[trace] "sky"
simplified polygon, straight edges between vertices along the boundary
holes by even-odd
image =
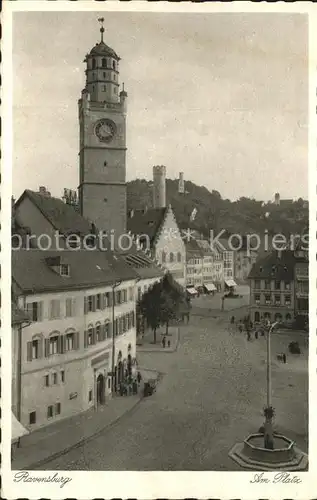
[[[105,16],[105,40],[120,56],[120,83],[124,82],[128,97],[127,136],[127,180],[138,178],[152,179],[152,165],[166,164],[168,178],[177,178],[180,172],[184,172],[184,179],[220,192],[222,196],[233,200],[243,196],[270,201],[278,191],[282,198],[308,197],[308,40],[307,17],[303,14],[255,13],[195,13],[71,12],[18,12],[13,15],[13,193],[16,198],[27,188],[37,190],[40,185],[46,186],[54,196],[61,196],[64,188],[76,189],[79,181],[78,160],[79,141],[78,100],[85,85],[84,57],[100,39],[98,17]]]

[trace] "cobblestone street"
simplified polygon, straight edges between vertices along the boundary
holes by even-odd
[[[80,447],[45,465],[45,470],[242,470],[227,455],[233,444],[244,439],[247,435],[258,430],[263,421],[262,411],[266,401],[265,338],[248,342],[244,334],[229,331],[227,323],[221,320],[193,316],[188,326],[181,326],[179,349],[173,354],[146,352],[139,353],[139,361],[142,366],[153,368],[165,374],[154,395],[145,399],[131,412],[111,428]],[[283,349],[287,352],[288,336],[277,335],[272,338],[272,371],[273,405],[276,409],[276,428],[295,441],[307,453],[307,401],[308,393],[307,355],[304,341],[299,342],[305,351],[298,360],[289,356],[285,365],[276,361],[276,354]]]

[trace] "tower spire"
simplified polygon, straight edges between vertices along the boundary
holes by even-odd
[[[104,20],[103,16],[102,18],[99,18],[98,21],[101,25],[100,31],[101,35],[101,42],[103,42],[103,35],[105,30],[103,26]]]

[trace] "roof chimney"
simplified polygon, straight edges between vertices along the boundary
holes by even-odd
[[[39,194],[44,195],[42,196],[50,197],[51,195],[52,194],[48,191],[47,191],[45,186],[40,186],[39,189]]]
[[[161,165],[162,166],[154,166],[153,169],[153,208],[166,208],[166,167]]]

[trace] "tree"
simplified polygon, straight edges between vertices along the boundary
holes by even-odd
[[[161,323],[166,325],[166,335],[168,334],[168,330],[170,322],[180,317],[184,312],[188,313],[190,306],[187,300],[186,295],[183,289],[174,279],[170,273],[167,273],[164,277],[162,281],[161,310]]]
[[[146,319],[147,323],[151,328],[153,332],[153,339],[154,345],[156,342],[156,332],[159,327],[161,323],[161,304],[162,300],[161,296],[162,294],[162,290],[161,283],[155,283],[142,297],[137,306],[144,319]]]

